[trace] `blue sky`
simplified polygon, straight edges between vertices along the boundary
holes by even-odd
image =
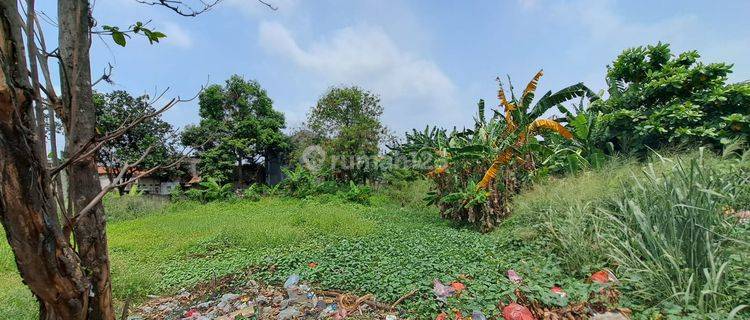
[[[151,46],[144,39],[131,39],[126,48],[118,47],[108,38],[95,38],[92,47],[93,71],[96,77],[110,62],[114,67],[114,85],[99,84],[96,89],[101,91],[126,90],[134,94],[149,93],[169,87],[172,96],[192,96],[205,82],[220,83],[234,73],[259,81],[274,101],[275,107],[285,113],[289,127],[299,126],[305,118],[307,111],[327,88],[333,85],[356,84],[380,95],[385,109],[384,122],[396,133],[430,124],[461,127],[470,124],[477,100],[483,98],[491,105],[496,105],[496,77],[509,74],[517,87],[523,87],[539,68],[546,70],[539,91],[553,90],[582,81],[596,91],[603,88],[606,67],[624,48],[661,42],[670,43],[676,52],[697,48],[706,62],[726,61],[735,65],[731,81],[750,80],[750,0],[698,1],[532,0],[476,1],[410,1],[388,0],[337,1],[319,0],[267,0],[280,9],[272,11],[254,0],[225,0],[213,10],[195,18],[180,17],[165,9],[138,4],[135,0],[96,0],[93,11],[98,24],[126,26],[136,21],[151,21],[152,27],[169,35],[161,44]],[[163,117],[177,127],[199,122],[197,101],[175,106]],[[56,12],[40,3],[40,9],[54,16]]]

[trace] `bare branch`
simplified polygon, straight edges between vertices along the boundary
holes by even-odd
[[[124,123],[116,130],[94,138],[86,143],[81,149],[75,151],[71,156],[58,166],[50,169],[50,175],[54,176],[70,164],[86,159],[92,156],[107,143],[122,136],[129,130],[146,120],[160,115],[174,106],[179,103],[192,101],[198,97],[205,87],[201,87],[201,89],[192,97],[188,99],[183,99],[179,97],[172,99],[161,108],[153,112],[144,114],[129,122]],[[161,94],[156,97],[157,102],[170,88],[166,88]]]
[[[191,6],[186,4],[181,0],[135,0],[142,4],[150,5],[154,6],[155,5],[162,6],[169,9],[182,16],[189,17],[194,17],[210,10],[222,0],[213,0],[210,2],[200,1],[202,5],[201,7],[196,9]]]
[[[181,163],[191,154],[194,149],[183,148],[180,153],[180,157],[170,163],[157,165],[147,170],[141,171],[129,179],[123,180],[124,175],[132,168],[136,168],[140,163],[141,164],[157,143],[157,141],[146,149],[136,161],[131,164],[127,163],[120,168],[119,173],[112,181],[111,183],[106,186],[80,211],[76,215],[70,219],[70,227],[74,226],[80,218],[92,211],[103,198],[106,194],[115,188],[128,185],[159,170],[164,170],[173,168]],[[201,146],[206,144],[208,141],[207,139]]]
[[[113,67],[112,65],[108,63],[108,67],[104,69],[102,76],[98,79],[92,83],[92,87],[97,85],[100,81],[104,81],[110,84],[114,84],[111,78]]]
[[[257,1],[266,6],[272,10],[274,11],[278,10],[278,7],[275,7],[269,3],[263,0],[257,0]]]

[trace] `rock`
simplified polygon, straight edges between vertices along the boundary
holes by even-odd
[[[269,303],[269,299],[265,296],[259,295],[261,296],[257,296],[255,300],[256,304],[261,305],[265,305]]]
[[[296,318],[302,316],[301,312],[295,307],[290,307],[280,311],[277,317],[277,320],[291,320]]]
[[[209,308],[211,304],[214,301],[207,301],[196,305],[195,306],[196,309],[205,309]]]
[[[145,319],[140,316],[134,315],[132,315],[127,317],[127,320],[143,320]]]

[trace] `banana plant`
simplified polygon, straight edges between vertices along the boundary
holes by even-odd
[[[477,184],[478,188],[488,188],[496,177],[501,167],[508,165],[511,161],[515,160],[522,165],[528,160],[524,158],[524,149],[536,135],[546,131],[552,131],[569,140],[573,139],[573,134],[560,123],[551,119],[538,119],[549,109],[577,97],[592,97],[596,95],[582,83],[576,84],[565,88],[553,94],[552,91],[548,91],[539,101],[532,105],[539,80],[543,75],[543,70],[540,70],[527,85],[520,98],[516,99],[511,87],[511,100],[507,99],[501,82],[497,97],[505,111],[504,118],[506,125],[505,138],[510,137],[514,140],[513,144],[502,149],[495,158],[492,164],[485,173],[481,181]]]
[[[432,137],[432,129],[412,135],[413,148],[421,148],[434,151],[435,168],[427,174],[435,186],[426,199],[439,207],[442,217],[477,224],[481,231],[489,231],[510,213],[510,199],[520,190],[520,186],[531,179],[530,173],[536,168],[537,150],[541,150],[540,143],[547,143],[537,137],[550,131],[565,139],[573,139],[575,135],[558,122],[550,119],[539,119],[543,114],[551,108],[576,97],[593,96],[590,90],[581,83],[563,89],[555,93],[549,92],[534,103],[535,91],[543,74],[540,70],[527,85],[522,94],[517,98],[510,83],[509,100],[501,82],[498,94],[499,105],[487,118],[484,100],[479,102],[473,128],[443,133],[438,137]]]

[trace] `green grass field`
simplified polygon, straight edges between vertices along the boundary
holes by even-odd
[[[504,272],[510,267],[528,274],[527,278],[551,286],[553,282],[574,283],[576,279],[560,276],[562,272],[551,257],[544,257],[544,243],[529,240],[536,236],[527,232],[515,232],[518,221],[508,220],[508,226],[490,235],[482,235],[470,229],[452,225],[440,219],[435,210],[417,205],[403,207],[379,195],[371,207],[334,201],[327,202],[272,198],[256,202],[240,201],[208,204],[184,203],[169,205],[158,213],[134,219],[110,222],[108,230],[115,296],[121,301],[127,297],[140,301],[150,294],[165,294],[186,286],[227,274],[240,272],[252,266],[277,265],[275,274],[262,270],[252,276],[264,281],[281,282],[290,274],[296,273],[321,287],[373,294],[386,301],[393,301],[414,288],[420,290],[417,298],[403,305],[410,313],[435,314],[439,310],[430,292],[432,280],[452,281],[464,274],[474,279],[466,281],[472,292],[454,303],[456,307],[467,309],[485,309],[494,313],[494,305],[503,295],[501,288],[509,288]],[[0,251],[0,319],[29,319],[35,316],[35,302],[16,274],[8,244],[1,243]],[[308,262],[318,262],[318,268],[309,269]],[[559,279],[553,280],[550,275],[557,275]]]

